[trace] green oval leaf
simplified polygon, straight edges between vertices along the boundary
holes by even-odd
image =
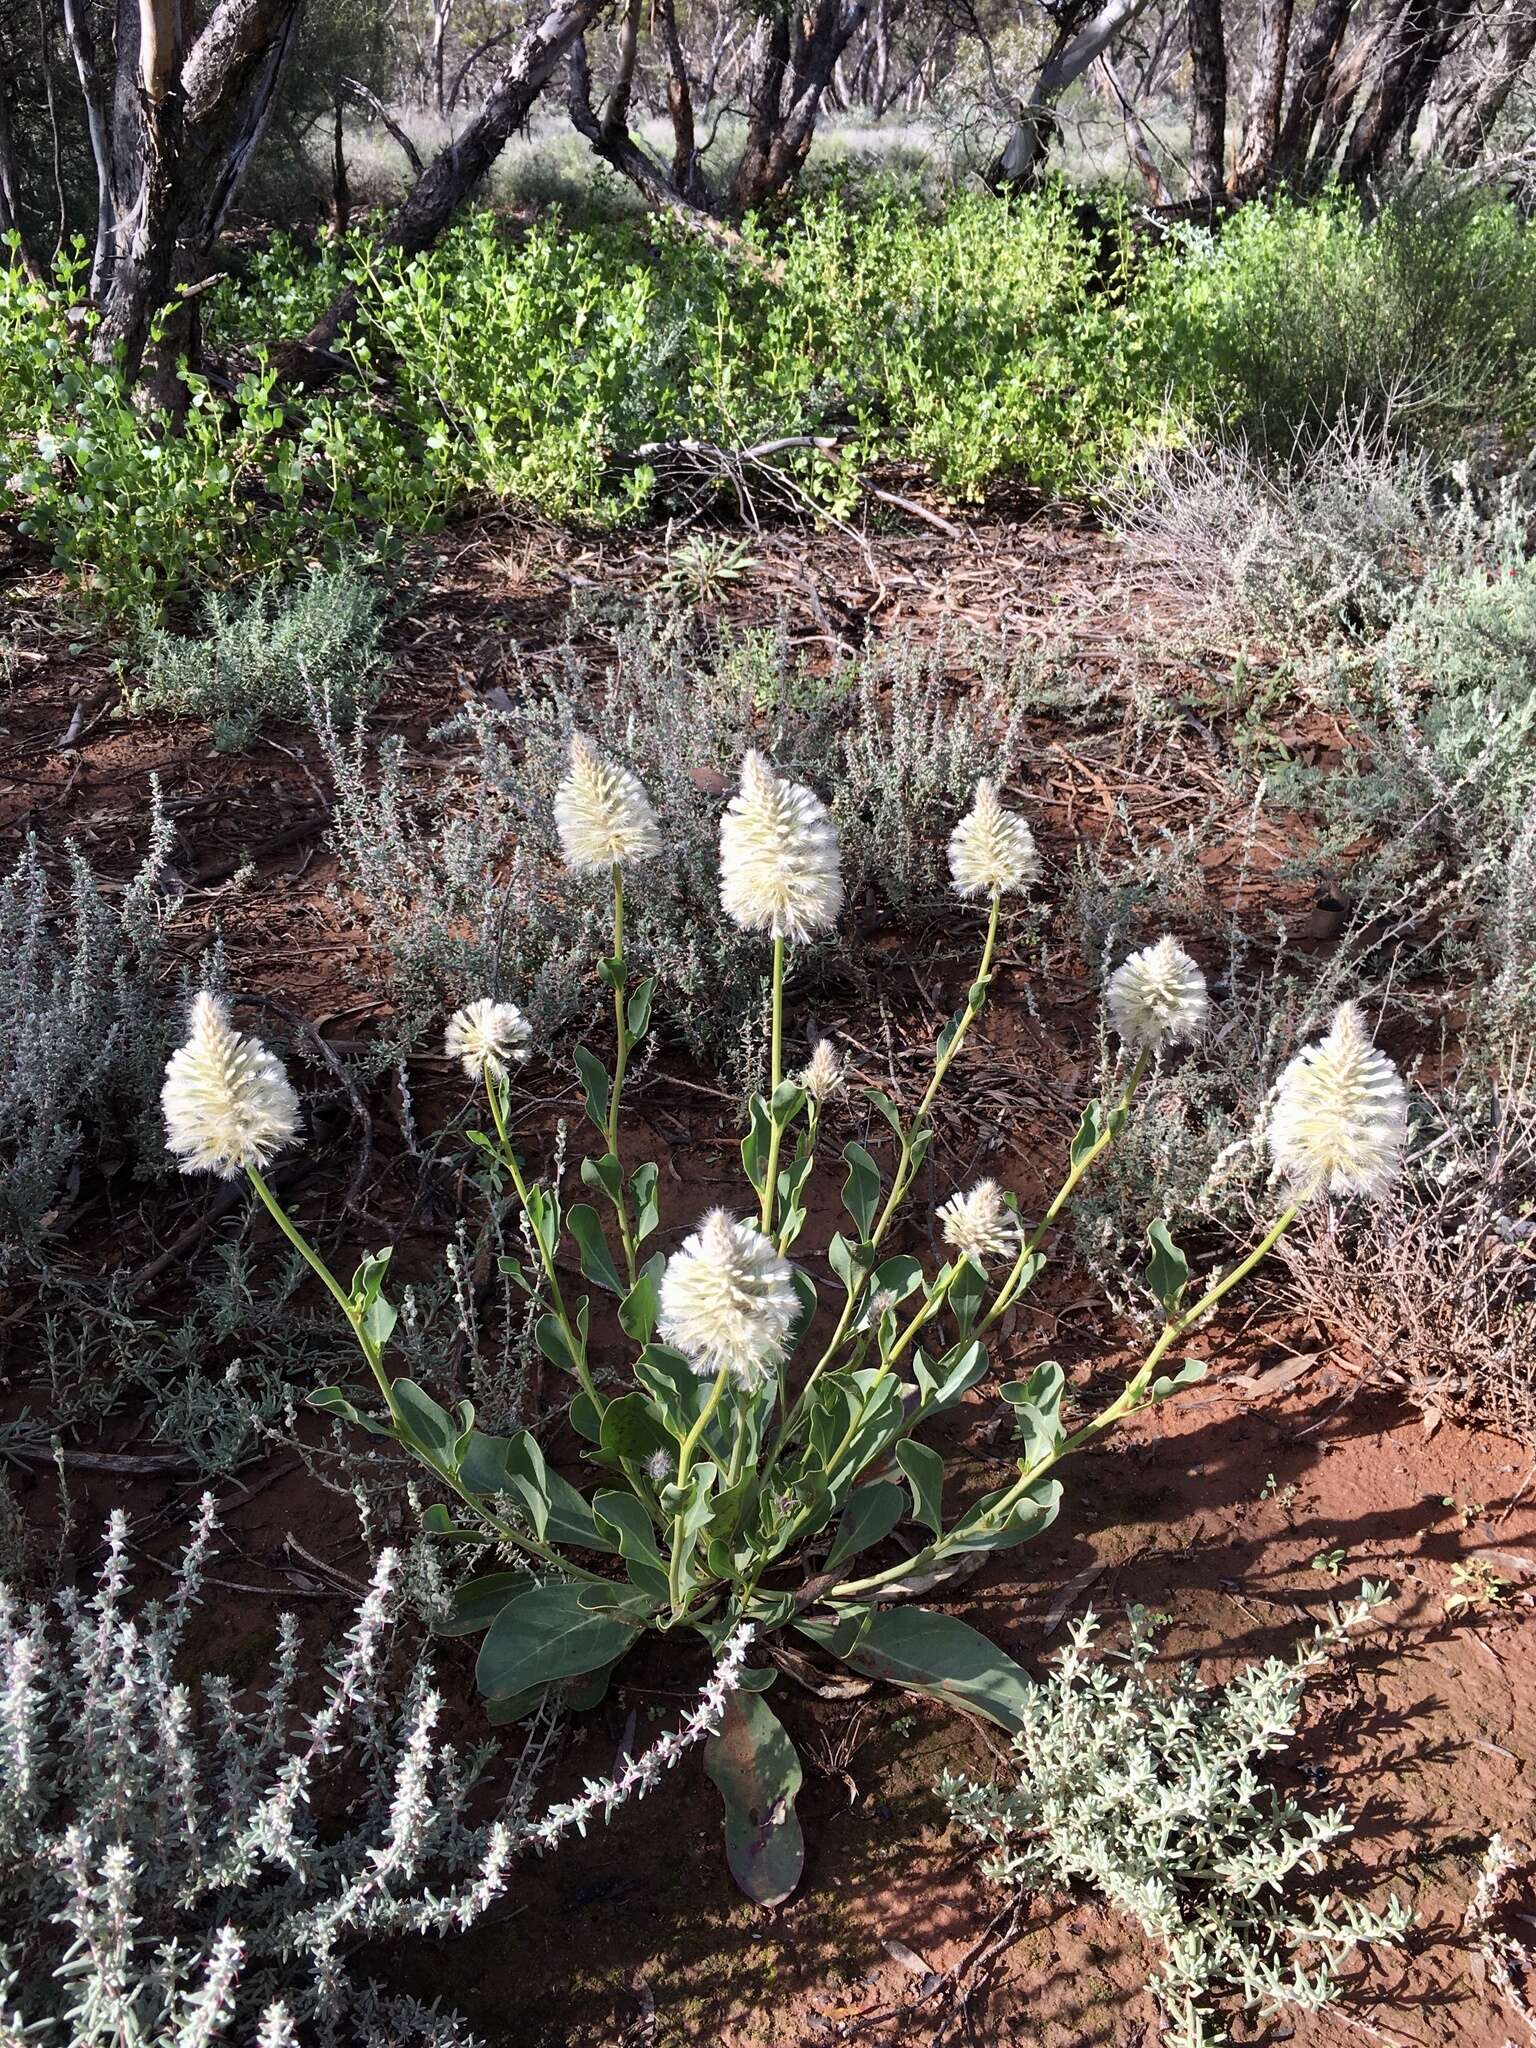
[[[728,1864],[739,1888],[759,1905],[775,1905],[789,1896],[799,1881],[804,1865],[804,1840],[794,1803],[802,1782],[801,1765],[787,1733],[759,1694],[740,1690],[728,1697],[722,1727],[705,1745],[704,1767],[725,1804],[725,1842]]]
[[[477,1658],[476,1677],[482,1696],[502,1701],[530,1688],[592,1671],[621,1657],[639,1632],[638,1626],[611,1613],[592,1613],[582,1606],[582,1587],[571,1582],[549,1583],[518,1595],[501,1608],[492,1622]]]

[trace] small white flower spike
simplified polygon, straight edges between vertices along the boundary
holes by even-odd
[[[1021,1238],[1020,1222],[1005,1200],[997,1181],[985,1177],[965,1193],[952,1196],[937,1211],[945,1243],[961,1255],[983,1263],[989,1259],[1012,1258],[1017,1252]]]
[[[459,1063],[469,1078],[477,1081],[489,1074],[492,1079],[504,1080],[511,1064],[527,1060],[532,1034],[528,1020],[515,1005],[483,997],[457,1010],[447,1025],[444,1042],[445,1054]]]
[[[1003,808],[994,781],[984,777],[977,783],[970,811],[955,826],[947,847],[953,886],[962,899],[989,895],[995,890],[1007,892],[1024,888],[1038,876],[1039,861],[1033,835],[1024,818]]]
[[[742,762],[740,791],[731,799],[720,826],[721,903],[728,916],[743,929],[801,942],[834,925],[843,901],[837,832],[823,803],[808,787],[783,779],[759,753],[749,752]]]
[[[280,1061],[257,1040],[240,1033],[230,1024],[227,1004],[205,991],[193,1001],[188,1039],[168,1060],[161,1098],[169,1149],[185,1172],[207,1171],[231,1179],[248,1169],[261,1170],[298,1136],[300,1103]]]
[[[1205,1030],[1209,1007],[1206,982],[1198,965],[1173,936],[1165,936],[1151,946],[1131,954],[1111,976],[1104,995],[1112,1026],[1127,1047],[1156,1050],[1168,1043],[1193,1041]]]
[[[1407,1090],[1393,1062],[1374,1047],[1357,1004],[1340,1005],[1327,1036],[1292,1059],[1281,1075],[1269,1123],[1268,1140],[1275,1167],[1302,1200],[1322,1192],[1378,1196],[1399,1173],[1408,1126]]]
[[[822,1104],[842,1093],[844,1086],[844,1069],[842,1060],[831,1042],[823,1037],[815,1046],[809,1061],[798,1076],[798,1083],[817,1104]]]
[[[558,787],[553,806],[555,826],[567,865],[576,873],[597,873],[650,858],[662,852],[663,840],[655,812],[638,778],[627,768],[603,756],[590,740],[578,733],[571,738],[567,771]]]
[[[701,1378],[728,1372],[744,1391],[754,1391],[781,1362],[790,1329],[800,1309],[789,1263],[753,1222],[735,1220],[724,1209],[715,1209],[669,1260],[661,1281],[659,1328],[663,1339],[680,1351]]]

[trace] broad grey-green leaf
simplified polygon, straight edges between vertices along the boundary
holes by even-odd
[[[621,1298],[629,1292],[614,1263],[597,1213],[590,1204],[581,1203],[571,1206],[566,1219],[570,1231],[577,1243],[581,1268],[584,1277]]]
[[[805,1843],[794,1805],[803,1777],[792,1741],[759,1693],[737,1690],[728,1699],[721,1728],[705,1745],[704,1770],[720,1792],[725,1806],[725,1841],[728,1864],[741,1891],[760,1905],[775,1905],[789,1896],[801,1878]]]
[[[611,1612],[591,1612],[582,1605],[583,1587],[569,1582],[555,1582],[536,1587],[511,1599],[496,1615],[481,1646],[475,1672],[480,1692],[488,1699],[505,1699],[529,1688],[591,1671],[620,1657],[640,1631],[635,1624]]]
[[[977,1631],[952,1616],[918,1607],[874,1610],[859,1641],[844,1660],[860,1673],[980,1714],[1014,1733],[1019,1731],[1032,1682],[1021,1666]],[[799,1631],[829,1650],[836,1639],[835,1626],[820,1622],[801,1622]]]
[[[937,1537],[942,1531],[942,1498],[944,1479],[944,1460],[934,1448],[906,1438],[896,1445],[896,1458],[911,1487],[914,1516]]]
[[[455,1448],[459,1433],[446,1411],[412,1380],[401,1379],[393,1382],[392,1390],[400,1428],[407,1441],[439,1466],[449,1470],[453,1469]]]
[[[857,1489],[850,1497],[838,1525],[824,1567],[829,1572],[837,1570],[852,1557],[882,1541],[901,1520],[906,1505],[902,1487],[892,1480],[876,1480]]]

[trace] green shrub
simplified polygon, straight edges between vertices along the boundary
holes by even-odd
[[[265,721],[302,718],[311,695],[344,716],[372,704],[381,689],[383,601],[379,590],[356,570],[346,566],[333,570],[318,569],[286,588],[268,574],[241,597],[205,591],[200,601],[204,632],[195,638],[173,632],[146,618],[140,625],[134,652],[144,680],[127,694],[131,711],[205,719],[220,751],[238,751],[247,745]]]
[[[1084,1882],[1136,1922],[1167,1952],[1151,1983],[1165,2011],[1168,2048],[1205,2048],[1228,2039],[1211,2000],[1234,2000],[1243,2011],[1320,2010],[1339,1995],[1334,1969],[1361,1943],[1396,1942],[1410,1924],[1407,1905],[1394,1896],[1379,1914],[1344,1896],[1302,1897],[1299,1879],[1316,1871],[1322,1849],[1352,1833],[1342,1809],[1312,1812],[1260,1776],[1261,1761],[1291,1746],[1308,1676],[1327,1665],[1330,1651],[1387,1596],[1387,1587],[1366,1581],[1357,1600],[1322,1627],[1290,1662],[1270,1658],[1217,1687],[1202,1685],[1190,1664],[1162,1683],[1148,1675],[1156,1640],[1146,1610],[1131,1609],[1131,1639],[1118,1671],[1086,1654],[1098,1626],[1092,1612],[1070,1628],[1071,1641],[1049,1680],[1028,1687],[1020,1706],[1017,1783],[995,1787],[947,1777],[941,1786],[958,1820],[993,1847],[986,1875],[1027,1892]]]
[[[1290,200],[1242,209],[1218,236],[1191,235],[1183,255],[1158,274],[1170,301],[1174,346],[1168,365],[1177,390],[1211,425],[1240,431],[1257,446],[1286,458],[1348,421],[1445,454],[1461,453],[1476,436],[1529,433],[1536,399],[1536,236],[1501,200],[1418,185],[1390,200],[1372,220],[1353,198],[1331,196],[1309,207]]]
[[[658,222],[545,219],[513,238],[487,212],[465,217],[428,256],[378,256],[367,242],[315,252],[281,236],[206,301],[208,331],[249,368],[230,393],[188,373],[186,420],[175,428],[89,359],[90,322],[73,321],[84,257],[66,257],[49,288],[0,271],[0,455],[23,525],[108,608],[124,613],[176,590],[342,556],[481,501],[517,502],[603,526],[706,501],[814,516],[853,511],[872,466],[911,462],[954,499],[977,502],[996,481],[1015,478],[1049,494],[1094,493],[1121,476],[1137,447],[1181,444],[1199,424],[1286,459],[1349,422],[1369,434],[1459,453],[1479,435],[1523,436],[1536,416],[1536,234],[1495,200],[1420,195],[1395,201],[1372,223],[1349,201],[1244,209],[1221,232],[1152,248],[1132,233],[1123,201],[1079,206],[1060,188],[1006,202],[964,194],[933,215],[899,190],[865,188],[851,205],[836,189],[786,221],[747,223],[745,256]],[[351,370],[318,394],[282,388],[266,353],[271,336],[304,329],[344,282],[358,285],[362,315],[346,340]]]
[[[368,273],[368,323],[353,345],[362,371],[389,364],[400,409],[445,482],[462,491],[536,499],[553,514],[621,518],[646,506],[659,482],[654,466],[627,459],[638,447],[684,437],[734,450],[793,435],[837,435],[849,449],[838,461],[809,451],[785,451],[776,461],[817,501],[847,507],[861,471],[876,460],[916,459],[955,495],[976,499],[995,476],[1015,472],[1054,492],[1094,479],[1162,412],[1157,382],[1146,375],[1144,321],[1123,290],[1131,254],[1121,219],[1089,232],[1062,198],[958,200],[937,220],[888,198],[853,215],[835,197],[806,209],[777,241],[751,228],[762,266],[732,257],[691,235],[624,225],[577,233],[551,219],[513,244],[486,213],[461,224],[429,258],[381,263]]]
[[[356,388],[298,398],[280,393],[277,373],[261,351],[232,391],[220,397],[203,377],[183,372],[189,401],[180,425],[139,404],[114,370],[95,365],[88,356],[92,319],[76,324],[69,316],[85,287],[80,253],[61,259],[51,288],[33,284],[14,266],[0,265],[0,470],[23,532],[52,550],[54,564],[76,578],[96,608],[121,617],[158,605],[168,593],[201,585],[227,585],[251,573],[291,567],[314,556],[333,562],[367,544],[378,545],[395,525],[426,525],[441,509],[406,440]]]

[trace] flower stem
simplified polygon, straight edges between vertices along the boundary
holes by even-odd
[[[887,1368],[892,1368],[921,1332],[940,1312],[967,1262],[963,1257],[957,1256],[948,1268],[940,1282],[931,1290],[923,1304],[902,1331],[895,1338],[883,1362]]]
[[[397,1433],[403,1430],[403,1423],[389,1377],[383,1366],[381,1348],[364,1329],[355,1302],[284,1209],[258,1169],[247,1166],[247,1176],[274,1222],[323,1283],[341,1308],[382,1394]],[[596,1581],[597,1575],[569,1563],[540,1541],[521,1532],[496,1515],[451,1472],[425,1453],[411,1438],[405,1444],[417,1458],[502,1539],[564,1575]]]
[[[1086,1175],[1119,1134],[1136,1088],[1144,1075],[1151,1054],[1144,1048],[1139,1054],[1120,1097],[1096,1142],[1071,1164],[1069,1172],[1036,1227],[1023,1244],[989,1311],[978,1324],[975,1335],[982,1336],[1007,1310],[1022,1289],[1031,1259]]]
[[[805,1162],[805,1175],[807,1181],[813,1170],[819,1133],[820,1107],[812,1098],[807,1105],[807,1120],[803,1151],[797,1150],[796,1162],[803,1158]],[[787,1252],[791,1243],[794,1211],[792,1209],[781,1223],[776,1242],[776,1248],[781,1255]]]
[[[686,1486],[694,1452],[718,1407],[729,1382],[730,1374],[723,1370],[717,1377],[698,1417],[683,1439],[680,1447],[675,1484],[680,1488]],[[676,1514],[673,1520],[668,1575],[670,1605],[674,1618],[680,1617],[685,1607],[682,1586],[684,1515]]]
[[[771,1235],[779,1157],[784,1126],[773,1105],[782,1079],[783,991],[785,944],[783,936],[775,935],[773,943],[771,999],[771,1026],[769,1108],[770,1130],[769,1147],[761,1199],[760,1223],[764,1235]]]
[[[912,1158],[915,1143],[926,1127],[928,1116],[948,1071],[956,1056],[981,1005],[969,999],[949,1041],[936,1055],[933,1073],[901,1145],[891,1191],[871,1234],[870,1246],[879,1247],[909,1190],[916,1171]],[[989,919],[982,955],[973,986],[985,994],[990,982],[1000,920],[1001,890],[992,890]]]
[[[551,1299],[551,1307],[575,1365],[576,1373],[583,1391],[600,1415],[603,1405],[592,1381],[585,1357],[585,1344],[573,1324],[565,1305],[552,1256],[539,1229],[532,1228],[532,1234]],[[500,1090],[493,1077],[486,1075],[486,1092],[503,1159],[525,1215],[532,1226],[528,1189],[508,1133]]]
[[[614,1073],[607,1118],[606,1139],[608,1155],[618,1160],[621,1098],[631,1044],[627,1019],[627,974],[624,967],[625,901],[621,866],[615,861],[612,870],[614,901],[613,927],[614,997],[616,1044]],[[613,1198],[629,1286],[634,1287],[637,1277],[636,1248],[630,1222],[621,1165],[617,1191]]]
[[[246,1166],[247,1176],[269,1214],[280,1230],[330,1292],[342,1311],[383,1396],[392,1419],[398,1421],[398,1414],[390,1380],[383,1366],[380,1349],[364,1329],[354,1300],[286,1212],[263,1176],[255,1167]]]
[[[892,1190],[870,1239],[871,1248],[877,1248],[909,1189],[914,1172],[910,1164],[913,1144],[928,1115],[944,1079],[978,1009],[968,1002],[948,1045],[936,1055],[934,1073],[902,1142]],[[763,1470],[771,1469],[808,1400],[811,1390],[840,1350],[859,1307],[869,1276],[869,1268],[850,1286],[837,1325],[775,1437]],[[987,989],[999,930],[1001,891],[993,890],[986,938],[973,986]]]
[[[980,1525],[973,1524],[965,1533],[973,1546],[978,1526],[989,1530],[1003,1526],[1023,1496],[1061,1461],[1143,1405],[1143,1395],[1168,1348],[1208,1315],[1268,1254],[1298,1213],[1298,1203],[1285,1208],[1259,1241],[1241,1260],[1211,1285],[1191,1308],[1168,1320],[1150,1352],[1113,1403],[1066,1438],[1045,1457],[1021,1472],[1016,1482],[991,1506]],[[866,1594],[942,1559],[947,1539],[941,1536],[914,1556],[869,1577],[842,1583],[832,1589],[831,1599],[844,1600]]]

